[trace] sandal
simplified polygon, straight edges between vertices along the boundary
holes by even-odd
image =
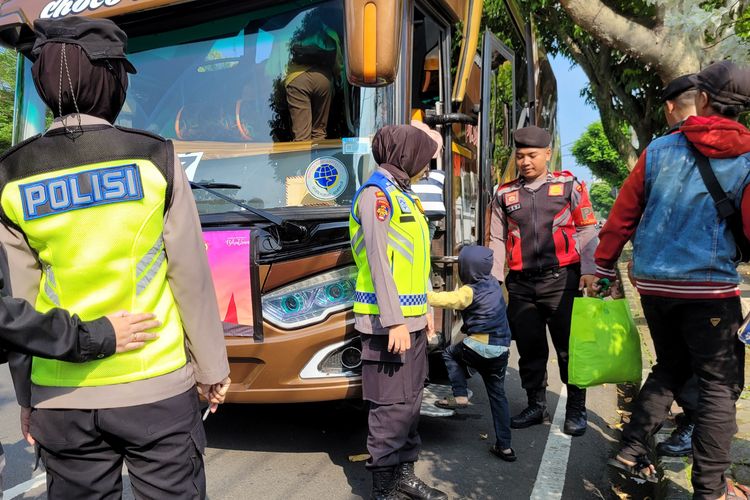
[[[458,404],[454,396],[448,396],[440,400],[434,402],[434,405],[439,408],[455,410],[456,409],[462,409],[467,408],[468,404]]]
[[[503,460],[507,462],[513,462],[517,460],[517,456],[516,456],[514,451],[511,447],[509,452],[504,452],[501,448],[496,445],[492,445],[489,451],[494,455]]]
[[[620,473],[633,480],[641,484],[644,482],[658,483],[658,477],[656,473],[647,472],[648,468],[652,465],[648,458],[644,454],[636,458],[636,463],[633,467],[615,458],[612,458],[607,461],[607,465],[615,469]]]
[[[746,486],[740,484],[728,479],[727,481],[726,496],[726,500],[746,500],[750,499],[750,489]]]

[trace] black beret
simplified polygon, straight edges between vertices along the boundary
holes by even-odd
[[[710,65],[691,78],[695,86],[709,94],[712,100],[722,104],[750,108],[750,68],[746,66],[739,66],[729,61],[723,61]]]
[[[690,74],[691,75],[684,75],[677,78],[668,83],[664,89],[662,95],[662,100],[665,102],[669,100],[673,100],[678,97],[683,93],[696,87],[692,79],[694,75]]]
[[[546,148],[550,146],[551,140],[551,135],[544,129],[534,126],[528,126],[516,130],[513,135],[516,148]]]
[[[136,73],[136,68],[126,59],[127,41],[127,35],[115,23],[108,19],[93,19],[77,16],[72,16],[59,19],[39,19],[34,22],[34,29],[37,35],[31,54],[33,61],[40,55],[42,46],[48,43],[66,43],[79,45],[91,61],[114,59],[121,59],[128,73]]]

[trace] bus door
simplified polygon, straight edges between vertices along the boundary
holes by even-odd
[[[482,48],[482,80],[479,154],[481,161],[481,170],[479,187],[481,212],[479,225],[482,229],[480,244],[489,244],[490,203],[499,183],[513,162],[512,154],[512,132],[516,123],[517,111],[515,95],[515,66],[514,53],[494,35],[489,30],[484,32]]]
[[[405,94],[409,103],[408,120],[415,119],[429,123],[431,117],[442,114],[449,108],[450,96],[450,53],[449,24],[429,8],[415,2],[410,12],[411,38],[407,37],[402,53],[402,61],[411,61],[402,69],[411,73],[406,80]],[[436,290],[443,290],[450,281],[451,269],[440,262],[444,255],[451,255],[453,240],[450,232],[452,225],[450,214],[449,196],[444,195],[451,190],[451,175],[449,157],[450,145],[449,126],[436,125],[436,129],[443,135],[445,147],[441,157],[431,162],[430,168],[431,172],[430,181],[421,184],[416,188],[430,222],[431,253],[435,261],[433,283]],[[449,315],[438,309],[434,312],[437,331],[447,331]]]

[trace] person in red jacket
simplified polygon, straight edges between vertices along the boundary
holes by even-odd
[[[745,350],[736,333],[742,319],[739,295],[740,277],[736,270],[736,243],[726,220],[722,219],[697,167],[698,154],[707,157],[714,174],[735,210],[741,213],[745,235],[750,236],[750,132],[736,121],[740,113],[750,109],[750,68],[736,66],[730,62],[720,62],[707,67],[692,79],[698,90],[695,100],[698,116],[689,117],[676,133],[656,139],[646,148],[622,188],[605,225],[599,235],[600,243],[595,252],[597,277],[613,278],[615,265],[625,243],[634,235],[634,276],[656,352],[656,362],[638,396],[630,421],[623,429],[621,449],[610,465],[635,478],[657,482],[655,469],[649,460],[649,438],[664,419],[676,395],[694,372],[698,376],[699,394],[693,437],[693,483],[695,499],[741,498],[732,485],[728,486],[723,473],[730,464],[730,446],[735,430],[735,403],[742,391]],[[595,294],[599,287],[594,283],[589,290]]]

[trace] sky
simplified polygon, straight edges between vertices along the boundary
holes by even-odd
[[[578,165],[570,151],[573,144],[583,133],[589,124],[599,120],[599,114],[596,108],[586,103],[580,95],[580,91],[586,86],[588,79],[580,67],[561,57],[551,58],[551,64],[557,80],[558,96],[558,124],[560,132],[563,155],[562,161],[563,169],[572,171],[579,179],[584,180],[587,184],[591,184],[592,176],[588,168]]]

